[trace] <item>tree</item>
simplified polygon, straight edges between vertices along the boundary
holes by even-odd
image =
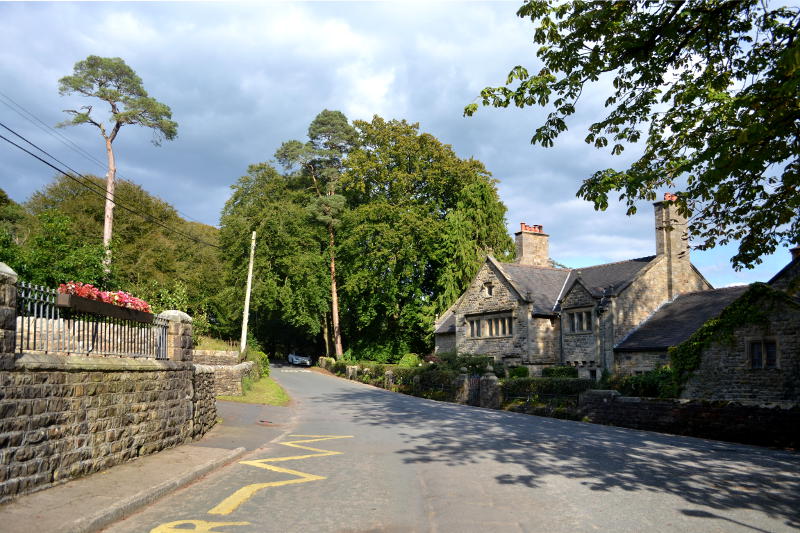
[[[340,358],[343,354],[340,323],[336,268],[336,229],[341,221],[341,215],[345,206],[345,199],[339,192],[339,185],[343,167],[343,159],[352,148],[356,138],[356,132],[342,112],[326,110],[317,115],[310,125],[308,131],[308,140],[305,144],[295,140],[284,143],[276,153],[276,158],[287,170],[297,169],[301,176],[309,181],[316,198],[310,207],[316,220],[327,228],[330,277],[332,332],[335,358]]]
[[[702,250],[739,239],[739,249],[732,259],[734,268],[751,267],[782,243],[800,244],[800,142],[797,135],[800,130],[800,7],[773,7],[756,0],[735,1],[553,2],[546,0],[528,0],[516,13],[536,24],[534,38],[544,67],[533,76],[522,65],[512,68],[503,86],[484,88],[480,103],[497,107],[554,106],[544,123],[537,128],[530,142],[549,147],[567,127],[566,118],[575,113],[581,94],[592,82],[609,79],[614,86],[605,102],[608,115],[590,126],[586,142],[618,154],[644,136],[643,155],[625,170],[601,169],[583,182],[577,195],[593,202],[596,209],[606,209],[610,192],[619,191],[632,215],[637,200],[655,200],[657,188],[679,188],[677,208],[690,218],[690,235]],[[465,115],[471,115],[479,108],[476,102],[466,106]]]
[[[86,59],[75,63],[73,75],[62,77],[59,81],[59,92],[61,96],[77,93],[83,96],[97,98],[108,104],[110,113],[108,124],[92,115],[93,105],[82,106],[80,110],[70,109],[64,111],[73,117],[59,124],[59,127],[84,124],[90,124],[97,127],[105,143],[108,164],[103,235],[103,244],[106,249],[105,265],[107,269],[111,262],[110,248],[112,236],[116,168],[114,153],[112,146],[122,126],[130,124],[150,128],[153,132],[153,144],[158,146],[163,139],[172,140],[177,136],[177,123],[171,120],[171,111],[169,107],[148,96],[138,75],[120,58],[104,58],[92,55]]]
[[[346,320],[354,348],[362,358],[389,360],[410,350],[420,353],[429,350],[435,316],[446,310],[465,289],[475,275],[487,253],[493,253],[501,258],[509,258],[513,246],[505,226],[505,207],[498,197],[495,180],[479,161],[459,158],[450,147],[429,134],[419,132],[419,125],[396,120],[387,121],[377,116],[370,122],[355,121],[359,136],[358,147],[349,153],[341,186],[349,207],[343,217],[338,252],[342,266],[342,297],[347,311]]]
[[[225,321],[240,324],[251,233],[254,229],[262,237],[256,248],[254,263],[254,281],[251,299],[251,310],[258,318],[252,325],[253,334],[273,353],[281,347],[286,350],[315,347],[314,340],[321,332],[330,301],[327,249],[327,228],[317,223],[309,209],[316,199],[316,194],[308,189],[303,175],[284,176],[266,162],[248,167],[248,173],[233,186],[233,193],[224,207],[221,218],[220,241],[227,264],[228,288],[214,304],[215,313],[223,312]],[[234,321],[231,315],[235,307],[238,320]]]

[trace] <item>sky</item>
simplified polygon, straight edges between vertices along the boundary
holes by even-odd
[[[500,85],[512,67],[520,64],[537,71],[532,23],[515,16],[519,2],[402,2],[134,3],[0,3],[0,120],[80,172],[105,176],[105,168],[14,111],[14,102],[51,127],[66,118],[62,110],[87,104],[78,96],[58,96],[58,79],[72,73],[74,63],[89,56],[120,57],[137,72],[150,96],[168,105],[178,126],[178,138],[154,147],[150,130],[125,126],[114,143],[119,176],[135,182],[173,205],[185,217],[216,226],[232,186],[251,164],[270,160],[282,142],[293,139],[305,140],[308,125],[322,109],[340,110],[350,119],[406,119],[453,148],[460,157],[480,159],[496,180],[511,235],[522,222],[541,225],[550,236],[550,256],[557,261],[574,268],[655,254],[654,208],[643,202],[631,218],[612,196],[608,210],[598,213],[590,203],[575,197],[581,183],[597,169],[622,168],[637,156],[635,147],[616,157],[584,143],[587,125],[602,118],[608,87],[603,81],[586,89],[578,111],[552,149],[529,144],[532,133],[545,117],[547,109],[483,108],[472,118],[463,117],[463,107],[475,100],[483,87]],[[731,245],[708,251],[692,250],[692,262],[715,287],[768,280],[791,259],[784,247],[751,270],[734,271],[729,264],[736,247]],[[55,172],[3,142],[0,146],[0,187],[20,203],[52,181]],[[97,130],[87,125],[57,131],[101,162],[105,161],[105,148]]]

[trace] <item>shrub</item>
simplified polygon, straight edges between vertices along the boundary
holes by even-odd
[[[578,378],[578,370],[576,367],[568,366],[556,366],[554,367],[547,367],[542,370],[542,377],[559,378]]]
[[[518,366],[509,369],[509,378],[524,378],[529,377],[529,371],[528,367],[524,366]]]
[[[260,376],[265,377],[270,375],[270,367],[268,355],[257,349],[248,347],[246,350],[245,360],[255,362]]]
[[[609,387],[620,392],[623,396],[651,397],[664,398],[674,398],[678,396],[679,388],[676,372],[668,366],[665,366],[639,375],[621,376],[612,376],[607,382]]]
[[[346,372],[346,367],[348,366],[348,362],[341,360],[337,360],[331,365],[330,371],[338,375],[344,375]]]
[[[568,396],[573,396],[592,388],[594,382],[589,379],[567,378],[529,378],[511,378],[503,381],[501,386],[504,397],[507,399],[522,397],[546,395],[555,396],[563,395]]]
[[[407,353],[397,363],[399,367],[409,368],[413,367],[417,367],[422,361],[418,355],[413,353]]]

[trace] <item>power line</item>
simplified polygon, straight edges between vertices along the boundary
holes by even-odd
[[[72,175],[34,153],[30,151],[4,136],[0,133],[0,138],[43,163],[72,180],[78,183],[91,192],[106,199],[111,200],[116,205],[125,210],[149,220],[154,223],[171,232],[180,235],[197,243],[216,248],[221,250],[221,247],[207,242],[168,226],[163,223],[151,215],[135,210],[115,201],[104,193],[98,191]],[[1,126],[41,152],[56,161],[60,163],[57,159],[1,122]],[[74,173],[91,183],[90,179],[78,173]]]
[[[83,157],[93,162],[100,168],[104,170],[107,168],[105,164],[90,153],[85,150],[61,132],[47,124],[23,106],[6,94],[0,91],[0,102],[26,120]],[[183,218],[195,222],[203,224],[204,223],[176,209],[174,210]],[[132,185],[138,185],[121,174],[117,174],[117,178],[122,181]],[[2,100],[8,100],[8,102]]]

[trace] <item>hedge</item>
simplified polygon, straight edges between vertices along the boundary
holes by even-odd
[[[501,382],[501,388],[504,398],[509,399],[511,398],[526,397],[533,395],[565,395],[569,396],[579,394],[591,388],[594,384],[593,380],[589,379],[567,378],[511,378]]]
[[[547,367],[542,370],[542,377],[557,378],[578,378],[578,371],[577,367],[567,366],[556,366],[554,367]]]

